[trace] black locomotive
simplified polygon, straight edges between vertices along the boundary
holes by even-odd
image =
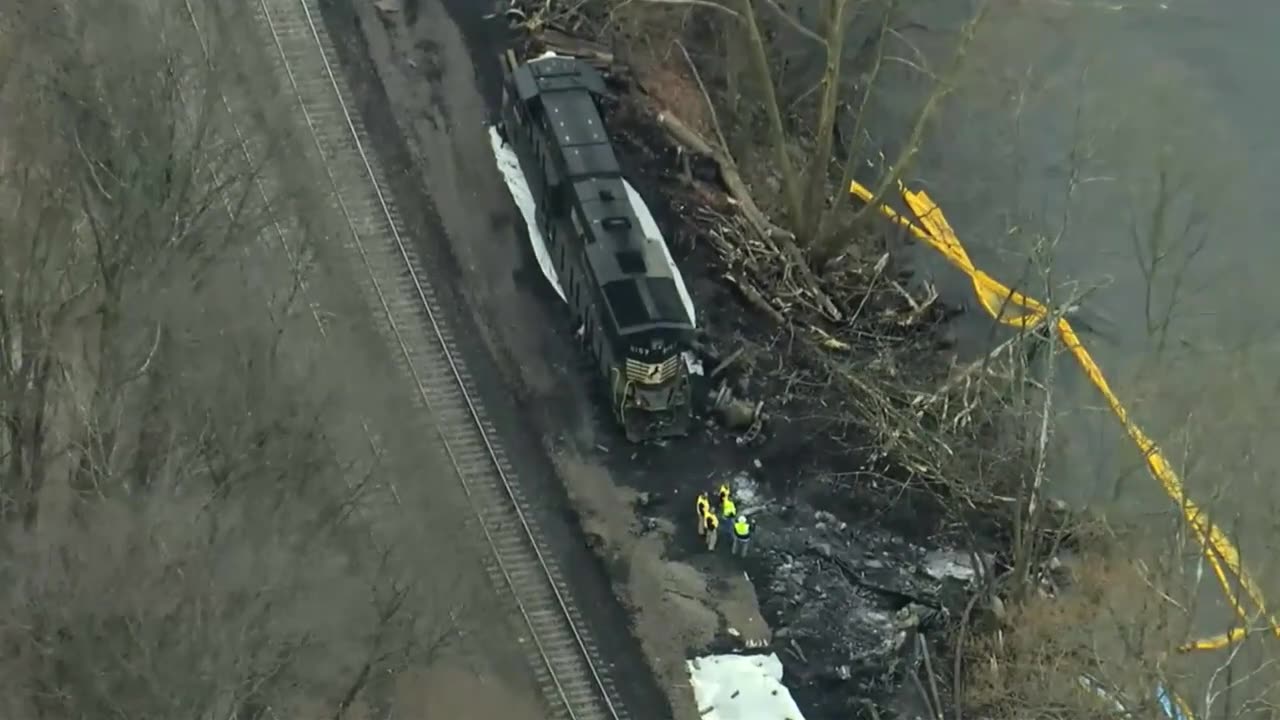
[[[692,419],[690,374],[682,356],[693,340],[694,327],[677,285],[678,273],[658,238],[647,238],[631,202],[597,103],[604,91],[603,79],[593,67],[573,58],[547,56],[518,65],[510,52],[503,59],[505,74],[501,132],[515,151],[537,206],[537,222],[567,301],[606,388],[614,414],[631,442],[688,434]]]

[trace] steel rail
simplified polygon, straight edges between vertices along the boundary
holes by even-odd
[[[312,0],[258,0],[261,22],[279,58],[280,67],[297,100],[335,198],[382,314],[424,406],[436,417],[436,431],[490,549],[496,573],[509,590],[536,649],[537,660],[545,670],[543,692],[573,720],[626,720],[626,715],[584,625],[562,584],[553,560],[544,552],[536,522],[529,516],[517,480],[472,389],[469,376],[452,342],[441,310],[415,251],[404,236],[392,201],[386,196],[377,163],[366,149],[363,130],[344,97],[344,85],[330,58],[334,50]],[[448,403],[432,399],[432,392],[457,395],[469,423],[463,438],[451,438],[439,408]],[[434,339],[436,355],[445,363],[452,386],[447,391],[423,378],[428,374],[416,334]],[[412,282],[390,298],[375,257],[379,247],[392,250],[401,263],[398,272]],[[506,499],[518,523],[503,522],[497,529],[485,516],[484,485],[494,485]],[[365,193],[371,192],[363,217],[351,187],[345,189],[334,166],[343,160],[363,175]],[[417,311],[426,318],[431,331],[396,314],[410,294]],[[326,147],[324,120],[345,130],[343,148]],[[466,443],[478,444],[486,457],[487,472],[478,473],[475,457],[467,457]],[[302,63],[296,52],[299,30],[309,36],[312,54]],[[253,157],[225,95],[223,99],[246,157]],[[272,227],[288,254],[285,232],[272,212]],[[316,109],[330,104],[339,117],[320,117]],[[514,527],[520,531],[520,543],[499,534]],[[187,0],[188,11],[199,34],[198,22]],[[541,577],[533,578],[527,567],[533,564]],[[324,335],[324,328],[312,305],[312,312]],[[312,64],[314,73],[307,77],[305,64]],[[381,216],[370,223],[369,210]],[[259,190],[266,201],[266,193],[258,179]],[[343,158],[338,150],[354,151]],[[209,54],[201,33],[201,46]]]

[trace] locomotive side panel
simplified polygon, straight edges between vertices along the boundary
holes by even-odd
[[[504,88],[503,118],[509,140],[515,147],[538,206],[538,222],[576,324],[581,328],[581,342],[591,355],[610,398],[613,413],[632,441],[687,434],[691,421],[691,389],[681,354],[690,344],[693,328],[671,280],[677,271],[668,263],[661,239],[645,237],[595,101],[604,86],[597,72],[579,61],[563,58],[544,58],[510,69]]]
[[[513,73],[504,87],[503,120],[508,140],[515,148],[527,181],[536,201],[536,217],[557,275],[565,292],[575,326],[581,330],[579,341],[595,365],[595,373],[606,386],[611,382],[610,368],[616,364],[614,344],[600,313],[600,289],[588,267],[582,251],[587,241],[577,216],[564,201],[563,187],[555,191],[559,175],[553,165],[548,166],[544,139],[550,134],[539,95],[529,94],[527,100],[521,100],[517,85],[521,76]]]

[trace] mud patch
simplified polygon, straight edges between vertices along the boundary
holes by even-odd
[[[767,643],[770,634],[757,606],[754,589],[744,573],[723,573],[713,566],[722,558],[706,555],[676,558],[670,555],[679,533],[695,534],[686,518],[650,516],[643,512],[650,500],[649,496],[619,484],[600,463],[583,459],[574,449],[560,448],[555,455],[556,466],[589,537],[598,538],[596,549],[611,567],[615,592],[631,612],[637,638],[659,683],[666,689],[677,719],[699,717],[688,683],[686,659],[726,643],[738,648]]]

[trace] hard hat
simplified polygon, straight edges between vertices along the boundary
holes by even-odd
[[[738,517],[740,521],[745,523],[749,521],[749,517],[745,514],[739,514]]]

